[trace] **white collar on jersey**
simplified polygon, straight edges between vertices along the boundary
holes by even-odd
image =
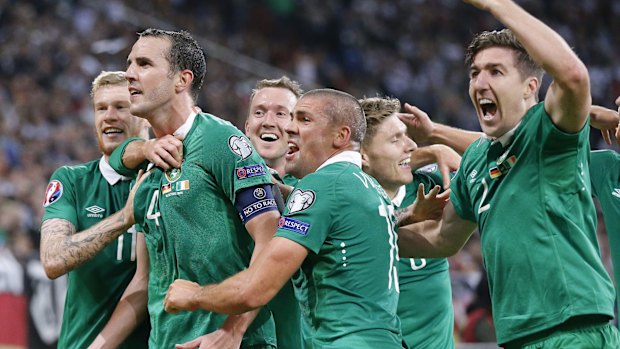
[[[192,110],[190,114],[184,124],[179,127],[173,134],[175,136],[180,136],[185,137],[191,128],[197,114],[192,108]]]
[[[518,121],[520,122],[512,129],[506,132],[506,133],[499,137],[494,139],[490,137],[483,133],[483,138],[487,139],[487,140],[491,141],[491,144],[496,144],[494,143],[500,142],[502,146],[502,147],[506,147],[512,140],[514,134],[522,121]]]
[[[131,178],[123,176],[117,173],[109,164],[106,160],[104,155],[102,156],[99,162],[99,169],[103,176],[110,185],[114,185],[120,181],[130,180]]]
[[[361,153],[354,151],[344,151],[333,156],[326,160],[323,164],[319,166],[315,172],[328,165],[333,163],[340,162],[349,162],[354,164],[361,168],[362,164]]]
[[[407,186],[403,185],[398,190],[395,196],[392,200],[393,205],[397,208],[399,208],[401,205],[405,197],[406,191],[406,187]]]

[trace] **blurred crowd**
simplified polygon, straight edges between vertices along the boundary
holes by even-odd
[[[241,126],[247,112],[248,97],[256,80],[286,74],[301,82],[306,89],[322,86],[337,88],[358,96],[390,95],[420,107],[435,120],[467,129],[479,129],[467,93],[467,71],[463,63],[464,50],[474,32],[499,28],[492,17],[456,0],[237,0],[215,1],[181,0],[126,1],[48,0],[0,0],[0,294],[25,295],[32,299],[34,284],[53,288],[35,266],[44,192],[49,176],[59,166],[80,163],[100,157],[95,140],[89,92],[92,79],[102,70],[124,70],[126,57],[138,31],[150,27],[189,30],[207,50],[207,75],[199,102],[201,108]],[[620,34],[620,2],[611,0],[528,0],[518,2],[558,31],[570,44],[590,69],[593,103],[612,108],[614,99],[620,94]],[[467,320],[466,308],[473,302],[482,267],[478,241],[474,236],[463,252],[451,258],[457,328],[464,327]],[[53,343],[53,327],[38,332],[39,339]],[[592,132],[592,148],[606,147],[597,133]],[[55,303],[44,313],[51,318],[57,315],[59,305]],[[608,258],[603,243],[603,256]]]

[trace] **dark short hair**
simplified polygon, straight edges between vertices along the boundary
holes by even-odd
[[[467,68],[471,67],[476,55],[482,50],[493,47],[501,47],[511,49],[516,52],[516,66],[523,79],[530,76],[535,76],[541,83],[543,77],[544,71],[542,67],[536,62],[532,58],[510,29],[503,29],[496,31],[483,31],[475,36],[469,45],[466,52],[465,61]]]
[[[138,37],[159,37],[166,38],[171,43],[169,52],[165,56],[169,62],[171,69],[170,73],[173,74],[187,69],[192,71],[194,76],[191,89],[192,98],[196,101],[204,80],[206,73],[206,60],[205,55],[202,49],[195,39],[186,31],[172,31],[150,28],[138,33]]]
[[[351,141],[356,143],[361,146],[366,130],[366,122],[363,110],[357,99],[348,93],[342,91],[325,88],[319,89],[311,90],[302,95],[300,99],[308,97],[321,97],[325,98],[323,105],[322,111],[330,120],[333,125],[345,125],[351,127]]]

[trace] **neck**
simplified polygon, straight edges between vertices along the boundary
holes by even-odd
[[[286,173],[285,168],[286,161],[284,157],[281,157],[277,159],[265,159],[265,161],[268,167],[274,170],[276,170],[280,177],[281,177],[282,179],[285,174]]]
[[[396,196],[398,192],[399,187],[395,188],[391,188],[382,185],[383,188],[388,196],[393,200]]]
[[[153,111],[153,112],[150,116],[146,118],[149,122],[156,137],[167,135],[174,133],[179,127],[183,125],[193,111],[192,107],[194,105],[189,96],[187,101],[180,98],[173,100],[170,104],[162,106]]]

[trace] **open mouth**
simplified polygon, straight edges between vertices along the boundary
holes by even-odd
[[[403,160],[400,162],[398,164],[399,167],[403,167],[410,168],[410,160],[411,162],[410,158],[406,158],[408,159]]]
[[[276,134],[270,133],[265,133],[260,135],[260,139],[267,142],[274,142],[278,140],[279,138]]]
[[[299,149],[296,145],[292,143],[288,143],[288,150],[287,155],[291,155],[294,154],[299,151]]]
[[[106,135],[111,135],[122,134],[123,132],[123,130],[118,128],[112,127],[108,127],[103,130],[103,134]]]
[[[492,119],[495,115],[497,111],[497,107],[496,103],[489,99],[484,98],[486,99],[480,99],[479,102],[480,107],[482,112],[482,116],[484,120],[488,120]]]

